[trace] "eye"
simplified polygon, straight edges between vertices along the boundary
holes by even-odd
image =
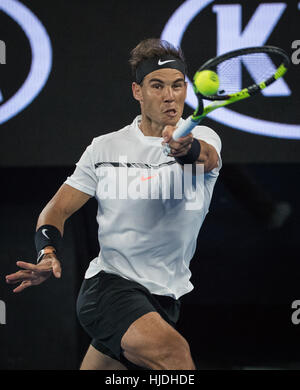
[[[178,89],[183,87],[183,83],[175,83],[173,86],[174,89]]]
[[[154,83],[156,84],[152,84],[152,88],[159,89],[163,88],[162,87],[162,85],[158,83]]]

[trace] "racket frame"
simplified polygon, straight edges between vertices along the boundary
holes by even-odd
[[[258,47],[252,47],[235,50],[213,58],[204,63],[197,71],[194,76],[194,80],[198,72],[205,70],[210,70],[222,62],[238,56],[257,53],[276,54],[282,57],[282,62],[273,75],[258,84],[253,84],[235,93],[224,95],[202,95],[197,89],[193,82],[193,88],[198,100],[198,106],[191,116],[188,117],[185,122],[174,131],[172,138],[176,140],[190,133],[194,127],[198,125],[204,117],[214,110],[242,100],[254,95],[268,86],[284,75],[287,71],[290,64],[290,60],[286,52],[279,48],[272,46],[262,46]],[[170,152],[170,148],[169,145],[165,144],[164,148],[164,152],[167,156]],[[203,99],[213,101],[205,107],[204,107],[203,103]]]

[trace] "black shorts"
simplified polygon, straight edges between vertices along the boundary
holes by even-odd
[[[116,275],[101,271],[96,275],[83,281],[77,301],[77,313],[79,321],[82,326],[92,339],[91,344],[99,351],[113,358],[123,362],[124,358],[121,346],[121,339],[131,324],[140,317],[149,312],[158,312],[164,320],[174,327],[179,318],[180,310],[180,301],[167,296],[151,294],[148,289],[136,282],[128,280]]]

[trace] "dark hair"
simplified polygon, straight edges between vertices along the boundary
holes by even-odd
[[[166,55],[170,55],[181,60],[184,64],[186,69],[186,64],[182,50],[179,48],[175,48],[172,44],[167,41],[156,38],[149,38],[142,41],[131,51],[130,56],[129,62],[132,70],[133,75],[135,75],[138,65],[144,60],[150,58],[157,57],[161,57]]]

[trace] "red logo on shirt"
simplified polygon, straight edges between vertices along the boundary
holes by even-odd
[[[157,176],[158,175],[153,175],[155,176],[149,176],[147,177],[141,176],[141,180],[144,181],[151,179]]]

